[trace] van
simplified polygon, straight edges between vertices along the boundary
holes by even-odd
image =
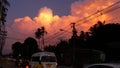
[[[32,68],[34,68],[38,63],[39,65],[39,62],[40,60],[43,67],[44,68],[57,68],[57,60],[55,54],[52,52],[37,52],[39,53],[34,53],[31,57],[30,63],[31,67]]]

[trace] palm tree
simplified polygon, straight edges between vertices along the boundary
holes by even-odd
[[[40,44],[40,38],[42,38],[43,47],[45,45],[44,42],[44,35],[47,34],[47,30],[46,32],[44,27],[41,27],[40,29],[39,27],[35,33],[36,38],[39,40],[39,46]],[[41,47],[42,49],[42,46]]]
[[[47,34],[47,30],[46,32],[44,27],[41,27],[42,33],[42,37],[41,35],[42,39],[43,47],[45,45],[44,42],[44,35]]]
[[[35,36],[38,40],[39,42],[39,46],[40,44],[40,40],[42,32],[40,28],[39,27],[35,33]]]

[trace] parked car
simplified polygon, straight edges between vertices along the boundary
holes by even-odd
[[[118,63],[96,63],[98,64],[92,64],[86,65],[82,68],[120,68],[120,64]]]

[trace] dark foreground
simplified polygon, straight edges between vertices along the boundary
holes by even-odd
[[[15,62],[10,58],[0,58],[0,68],[20,68],[16,66],[15,67]],[[72,68],[72,67],[60,66],[57,67],[60,68]]]

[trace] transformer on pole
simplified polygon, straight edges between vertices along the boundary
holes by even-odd
[[[71,23],[72,31],[72,38],[77,38],[78,37],[76,28],[75,27],[75,23]]]

